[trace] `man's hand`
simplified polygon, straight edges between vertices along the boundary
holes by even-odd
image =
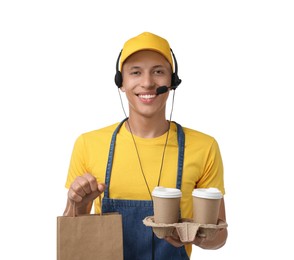
[[[97,182],[96,178],[92,175],[88,173],[84,174],[84,175],[77,177],[71,185],[68,191],[68,196],[67,205],[65,210],[64,215],[67,216],[73,215],[73,205],[75,205],[76,214],[86,214],[90,212],[92,203],[94,199],[95,199],[103,192],[105,188],[105,184]]]
[[[225,244],[227,237],[227,230],[228,229],[225,228],[221,229],[217,229],[213,236],[209,238],[200,236],[197,235],[193,241],[189,242],[182,242],[176,232],[173,232],[172,236],[165,237],[164,239],[172,245],[176,247],[180,247],[184,245],[193,244],[203,249],[217,249],[221,247]]]
[[[195,241],[187,242],[182,242],[177,234],[174,234],[175,232],[171,235],[173,236],[168,236],[164,238],[164,239],[172,245],[176,247],[180,247],[184,245],[193,244],[198,246],[201,247],[201,244],[205,241],[205,237],[200,237],[196,236],[194,240]]]

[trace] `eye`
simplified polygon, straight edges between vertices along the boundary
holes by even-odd
[[[158,70],[154,70],[154,74],[159,75],[160,75],[164,74],[164,70],[160,69],[156,69]]]
[[[134,71],[130,72],[130,75],[140,75],[142,73],[139,71]]]

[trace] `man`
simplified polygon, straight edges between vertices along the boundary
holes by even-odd
[[[181,82],[177,74],[177,65],[175,57],[167,41],[160,37],[151,33],[145,32],[127,41],[118,57],[115,83],[126,96],[129,104],[129,116],[123,121],[101,129],[82,134],[77,140],[74,147],[70,164],[66,186],[69,190],[66,208],[64,212],[64,216],[73,215],[73,204],[76,204],[77,214],[84,214],[89,213],[94,199],[102,193],[102,212],[120,212],[123,217],[123,227],[124,259],[130,260],[139,259],[189,259],[192,248],[192,243],[184,245],[177,236],[171,236],[164,239],[158,239],[153,233],[151,228],[143,225],[142,220],[147,216],[153,216],[153,207],[151,193],[155,186],[173,187],[181,189],[182,195],[180,213],[182,218],[192,218],[192,192],[194,188],[216,187],[224,194],[223,166],[218,144],[213,137],[185,127],[166,119],[166,103],[171,90],[175,90]],[[217,249],[225,244],[227,236],[227,229],[221,229],[215,236],[213,240],[209,240],[196,236],[193,244],[205,249]],[[218,218],[226,222],[224,200],[222,200]],[[95,206],[97,212],[100,207],[96,199]]]

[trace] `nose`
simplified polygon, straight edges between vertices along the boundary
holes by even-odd
[[[149,73],[144,73],[142,77],[141,86],[144,88],[151,88],[155,86],[155,83],[153,78],[151,74]]]

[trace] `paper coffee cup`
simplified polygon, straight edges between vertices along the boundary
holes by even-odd
[[[199,189],[194,189],[192,193],[193,199],[193,218],[194,222],[202,224],[217,224],[219,212],[220,204],[221,200],[223,196],[221,192],[221,191],[216,188],[197,188]]]
[[[153,201],[154,213],[154,219],[155,223],[171,224],[176,223],[178,222],[179,218],[180,205],[180,201],[182,196],[182,194],[181,190],[175,188],[155,187],[153,191],[152,192]]]

